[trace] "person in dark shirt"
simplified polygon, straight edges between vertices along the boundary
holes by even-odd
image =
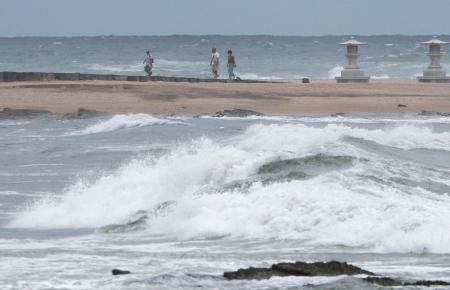
[[[234,56],[233,55],[232,50],[228,50],[228,61],[227,65],[228,69],[229,79],[232,80],[236,78],[234,71],[236,67],[236,61]]]

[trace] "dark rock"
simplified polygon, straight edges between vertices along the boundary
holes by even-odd
[[[131,272],[126,270],[114,269],[112,271],[112,275],[124,275],[131,274]]]
[[[303,262],[289,263],[281,263],[272,265],[271,268],[256,268],[240,269],[234,272],[225,272],[223,276],[228,279],[268,279],[274,276],[327,276],[350,275],[357,275],[362,274],[371,275],[375,275],[375,274],[344,262],[330,261],[332,262],[325,262],[307,263]]]
[[[226,272],[222,275],[226,278],[232,280],[251,280],[249,279],[258,280],[269,279],[273,276],[289,276],[289,274],[286,274],[282,272],[280,272],[271,268],[255,268],[251,267],[247,269],[240,269],[234,272]]]
[[[416,282],[410,283],[412,282],[407,282],[402,285],[406,286],[450,286],[450,283],[448,282],[437,280],[421,280]]]
[[[308,78],[302,78],[302,83],[310,83],[310,79]]]
[[[348,264],[345,262],[329,261],[331,262],[323,262],[307,263],[303,262],[289,263],[281,263],[272,265],[272,269],[288,274],[295,276],[327,276],[350,275],[359,275],[357,274],[376,275],[369,271],[364,270],[358,267]]]
[[[258,116],[263,116],[263,114],[261,113],[250,110],[242,109],[235,109],[237,108],[230,110],[226,110],[219,112],[217,112],[213,115],[211,116],[216,117],[239,117]]]
[[[105,113],[94,110],[90,110],[82,107],[80,107],[77,112],[73,113],[69,113],[64,115],[63,117],[69,119],[84,119],[96,117],[100,115],[104,115]]]
[[[441,112],[431,111],[423,110],[417,115],[424,116],[437,116],[450,117],[450,112]]]
[[[11,118],[25,118],[34,117],[46,114],[51,114],[51,112],[43,110],[24,109],[20,109],[4,108],[0,113],[0,119]]]
[[[370,283],[379,285],[384,286],[402,286],[403,284],[402,282],[388,277],[365,277],[367,278],[363,278],[363,280]]]
[[[334,114],[330,115],[333,117],[341,117],[345,116],[345,113],[339,112]]]
[[[406,108],[407,106],[403,104],[398,104],[398,108]]]

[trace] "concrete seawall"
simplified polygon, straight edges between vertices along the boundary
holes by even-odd
[[[216,82],[225,83],[231,81],[224,79],[208,79],[185,77],[177,77],[155,76],[148,77],[146,76],[131,76],[123,75],[101,74],[71,73],[57,73],[35,72],[6,72],[0,72],[0,82],[9,82],[32,81],[52,81],[56,80],[61,81],[86,81],[91,80],[114,81],[124,81],[145,82],[152,81],[175,82],[189,82],[193,83],[200,82]],[[270,83],[269,81],[247,80],[235,80],[232,82],[249,83]]]

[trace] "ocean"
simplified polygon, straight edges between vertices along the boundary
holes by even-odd
[[[101,115],[85,119],[48,115],[0,120],[0,289],[5,290],[69,289],[74,290],[111,289],[118,290],[159,289],[381,289],[356,277],[281,277],[257,281],[229,281],[221,277],[224,272],[252,266],[260,267],[287,261],[345,261],[379,274],[408,281],[425,279],[450,281],[450,117],[410,114],[356,114],[342,117],[320,116],[270,116],[241,118],[173,117],[142,114],[124,115]],[[132,271],[131,275],[111,276],[112,268]]]
[[[281,36],[155,36],[151,37],[131,36],[124,37],[114,36],[97,37],[40,37],[0,38],[0,71],[25,71],[68,72],[143,75],[143,61],[146,49],[151,49],[154,59],[154,74],[168,76],[211,77],[209,64],[212,46],[218,48],[222,58],[220,73],[222,78],[227,77],[225,61],[227,49],[232,49],[237,61],[237,75],[244,79],[299,79],[305,77],[320,79],[335,78],[346,64],[345,49],[337,44],[348,40],[350,36],[295,37]],[[410,79],[422,74],[429,62],[427,55],[427,47],[423,47],[420,42],[429,40],[432,36],[361,36],[356,38],[369,44],[360,49],[360,66],[375,79],[397,78]],[[448,54],[442,58],[442,66],[450,72],[450,60]],[[450,41],[450,35],[440,35],[441,40]],[[444,46],[443,51],[448,53],[450,48]]]
[[[376,273],[406,281],[425,280],[450,280],[450,118],[437,115],[425,116],[410,114],[353,114],[335,117],[324,115],[296,115],[230,118],[134,114],[122,115],[102,114],[87,119],[48,114],[0,120],[0,290],[74,290],[109,289],[118,290],[231,289],[381,289],[356,277],[281,277],[257,281],[229,281],[221,277],[224,272],[252,266],[267,267],[274,263],[294,261],[345,261]],[[337,44],[349,37],[200,36],[128,37],[106,36],[96,37],[0,38],[0,71],[70,72],[142,75],[145,51],[150,48],[155,59],[154,74],[168,76],[210,77],[210,47],[218,47],[223,59],[228,49],[233,49],[238,65],[238,76],[245,79],[298,79],[304,77],[326,79],[336,77],[345,64],[345,49]],[[427,49],[419,44],[430,36],[360,36],[360,40],[369,43],[361,49],[360,66],[374,78],[415,78],[428,64]],[[111,276],[113,268],[132,271],[131,275]],[[441,59],[445,69],[450,70],[448,54]],[[222,63],[221,77],[226,77],[226,68]],[[448,41],[450,36],[439,36]]]

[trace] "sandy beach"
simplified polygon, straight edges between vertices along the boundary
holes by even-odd
[[[289,81],[281,83],[248,84],[244,83],[196,83],[150,82],[94,81],[56,81],[0,83],[0,108],[29,109],[47,110],[56,113],[66,113],[75,112],[79,107],[111,113],[142,113],[187,115],[192,114],[209,113],[232,108],[248,109],[268,114],[327,113],[381,112],[385,113],[406,112],[416,112],[423,110],[450,112],[450,84],[425,84],[412,80],[374,80],[367,84],[338,84],[331,80],[314,81],[309,84],[303,84],[298,81]]]

